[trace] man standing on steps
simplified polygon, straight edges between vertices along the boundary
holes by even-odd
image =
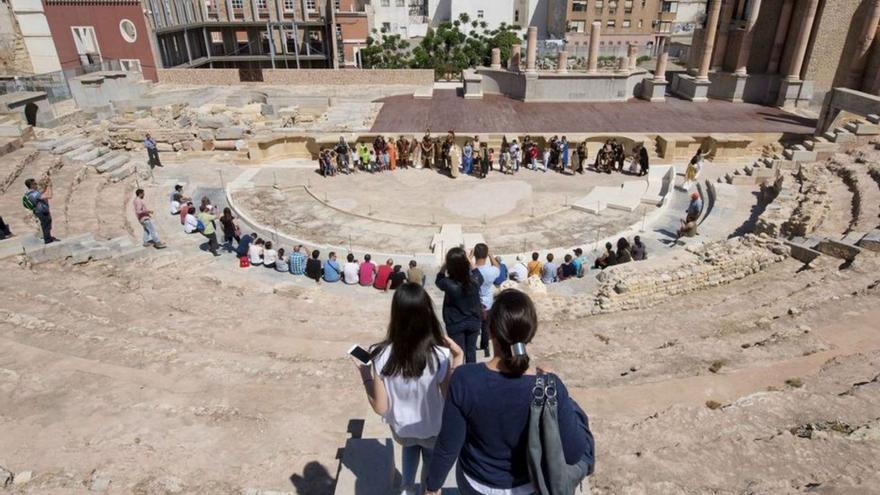
[[[484,351],[484,356],[489,357],[488,313],[492,306],[494,297],[493,293],[494,281],[500,276],[500,270],[498,266],[498,261],[490,256],[489,249],[487,245],[483,243],[478,243],[473,247],[474,271],[479,273],[480,286],[479,290],[481,303],[483,308],[483,314],[480,341],[478,348]]]
[[[149,133],[147,133],[144,142],[144,146],[147,151],[148,155],[148,165],[150,166],[151,170],[156,167],[162,167],[159,157],[156,143]]]
[[[25,181],[25,185],[28,190],[23,199],[23,203],[26,208],[32,211],[39,221],[41,227],[44,243],[47,244],[59,241],[51,235],[52,219],[48,201],[53,197],[51,177],[47,175],[46,185],[40,190],[38,190],[39,184],[35,179],[31,178]]]
[[[146,247],[152,246],[157,249],[164,249],[166,246],[159,238],[151,218],[153,212],[147,208],[144,199],[144,189],[137,189],[135,198],[133,203],[136,216],[143,229],[143,246]]]

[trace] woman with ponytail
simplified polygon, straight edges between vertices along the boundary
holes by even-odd
[[[529,495],[535,493],[527,467],[528,433],[531,400],[537,371],[528,353],[528,347],[537,333],[538,321],[534,305],[527,294],[509,288],[498,295],[489,314],[489,330],[494,359],[486,363],[467,365],[457,368],[450,380],[444,408],[442,427],[434,451],[426,484],[428,495],[438,494],[452,466],[457,462],[457,486],[461,495]],[[593,464],[593,439],[586,416],[569,396],[564,384],[557,378],[558,421],[566,463],[573,464],[583,461]]]

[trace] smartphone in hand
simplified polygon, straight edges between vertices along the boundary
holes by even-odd
[[[371,354],[367,350],[362,347],[358,345],[354,345],[349,349],[348,354],[355,358],[360,363],[365,366],[370,365],[372,358]]]

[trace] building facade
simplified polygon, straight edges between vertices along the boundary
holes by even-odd
[[[155,34],[155,42],[163,67],[220,68],[237,68],[259,79],[261,68],[331,68],[354,67],[358,65],[358,51],[365,46],[369,31],[366,7],[362,0],[141,0],[146,6],[148,20]]]
[[[598,21],[602,38],[600,52],[604,54],[617,54],[625,51],[630,43],[635,43],[647,51],[658,45],[659,39],[670,35],[675,25],[679,1],[661,0],[567,0],[564,33],[558,33],[558,27],[550,29],[565,39],[567,48],[571,54],[587,49],[593,23]]]
[[[45,13],[61,66],[65,70],[97,65],[106,60],[118,60],[121,69],[142,72],[146,79],[156,80],[156,67],[150,42],[150,35],[139,0],[43,0]]]
[[[419,38],[425,36],[432,20],[429,16],[429,0],[372,0],[371,4],[372,14],[372,29],[389,34],[398,34],[404,39]]]

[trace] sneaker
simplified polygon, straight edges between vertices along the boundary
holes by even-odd
[[[153,247],[156,249],[164,249],[168,246],[164,243],[161,242],[153,244]]]
[[[151,247],[153,245],[152,241],[148,242],[143,243],[143,247]]]
[[[416,495],[417,491],[415,487],[405,487],[401,489],[400,495]]]

